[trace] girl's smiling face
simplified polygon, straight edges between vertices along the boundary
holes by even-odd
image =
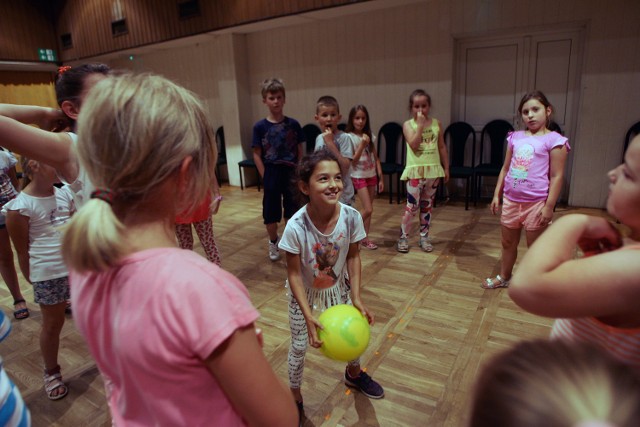
[[[343,189],[342,175],[337,161],[322,160],[316,165],[309,179],[309,183],[301,182],[300,189],[304,194],[308,196],[312,205],[323,204],[334,205],[338,203],[340,195]]]

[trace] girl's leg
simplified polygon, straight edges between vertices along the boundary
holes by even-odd
[[[527,245],[527,247],[531,247],[531,246],[538,237],[545,231],[547,227],[543,227],[535,230],[527,230],[526,229],[525,234]]]
[[[17,319],[23,319],[29,316],[29,312],[20,288],[14,262],[13,251],[10,243],[10,239],[6,228],[2,227],[0,230],[0,274],[5,282],[15,302],[19,302],[14,307],[15,311],[14,314]]]
[[[430,227],[431,216],[434,198],[438,187],[439,179],[427,179],[420,187],[419,205],[420,209],[420,235],[424,237],[428,236]]]
[[[308,334],[305,320],[300,308],[295,298],[291,297],[289,304],[289,319],[291,334],[291,342],[288,355],[288,369],[290,388],[296,402],[302,402],[301,387],[306,351],[308,344]]]
[[[49,376],[61,373],[58,363],[58,355],[60,338],[60,334],[65,321],[65,314],[66,302],[62,302],[54,305],[48,305],[40,304],[42,315],[42,326],[40,336],[40,347],[43,358],[45,369],[45,375]],[[66,385],[62,384],[48,392],[49,398],[54,400],[67,394],[68,390]]]
[[[193,246],[194,242],[193,237],[191,230],[191,224],[176,224],[176,235],[178,242],[179,246],[183,249],[193,250]]]
[[[504,280],[509,280],[511,277],[513,268],[516,262],[519,242],[520,241],[521,229],[513,229],[502,226],[502,258],[500,274]]]
[[[408,237],[411,227],[411,223],[412,219],[416,214],[418,210],[418,201],[420,196],[419,187],[419,180],[407,180],[406,184],[407,196],[407,202],[401,223],[401,237]]]
[[[370,187],[364,187],[357,190],[357,194],[360,199],[362,206],[361,214],[363,221],[366,234],[369,235],[373,207],[372,202],[373,199],[371,194]]]
[[[215,240],[212,224],[212,218],[210,217],[205,220],[193,223],[194,228],[203,247],[207,259],[211,262],[219,266],[221,265],[221,259]]]

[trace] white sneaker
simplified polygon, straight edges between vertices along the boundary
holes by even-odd
[[[426,236],[421,236],[420,239],[419,244],[423,251],[428,252],[432,252],[434,248],[433,247],[430,237]]]
[[[277,243],[273,243],[269,240],[268,239],[269,246],[269,257],[271,261],[276,261],[280,259],[280,254],[278,246],[279,238],[276,242]]]

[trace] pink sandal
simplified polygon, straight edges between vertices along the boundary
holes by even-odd
[[[378,248],[378,246],[373,242],[367,238],[361,241],[361,245],[365,248],[370,250],[374,250]]]

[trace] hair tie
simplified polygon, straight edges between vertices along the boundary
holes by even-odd
[[[109,204],[110,205],[112,205],[115,198],[115,196],[114,192],[107,188],[98,188],[90,194],[90,198],[95,199],[99,199]]]
[[[58,69],[58,75],[62,75],[63,74],[72,68],[71,66],[60,66]]]

